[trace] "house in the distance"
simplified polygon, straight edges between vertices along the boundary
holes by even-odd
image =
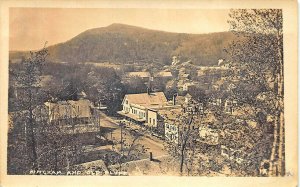
[[[173,100],[172,103],[167,103],[169,104],[162,107],[156,108],[152,108],[148,109],[147,122],[144,124],[148,127],[154,132],[161,137],[167,138],[165,137],[167,131],[167,136],[169,132],[167,130],[166,132],[165,126],[169,123],[167,122],[172,121],[172,118],[176,119],[175,115],[172,116],[171,114],[173,114],[175,110],[175,112],[181,113],[182,110],[181,105],[176,105],[176,104],[173,96]],[[170,123],[168,124],[174,124],[172,123],[174,122]]]
[[[193,82],[187,82],[183,84],[183,91],[188,91],[190,87],[195,85],[195,83]]]
[[[179,133],[181,124],[180,124],[178,120],[180,115],[182,114],[182,109],[180,108],[176,108],[172,109],[167,109],[159,111],[159,116],[161,116],[161,118],[164,124],[164,136],[166,141],[169,142],[178,144],[179,142]]]
[[[161,71],[159,72],[153,75],[155,76],[153,77],[164,80],[169,80],[173,78],[172,73],[169,71]]]
[[[135,77],[140,78],[145,81],[148,81],[151,76],[152,75],[148,72],[144,72],[142,71],[140,72],[128,72],[127,77],[128,78],[130,78]]]
[[[172,59],[172,64],[173,66],[179,64],[180,62],[179,57],[177,56],[173,56]]]

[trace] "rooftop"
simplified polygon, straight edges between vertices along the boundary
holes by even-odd
[[[89,100],[85,99],[81,99],[77,101],[72,100],[62,101],[60,101],[55,103],[47,102],[45,104],[48,108],[50,112],[51,117],[54,119],[68,118],[81,117],[91,117],[92,114],[91,113],[90,106],[91,108],[92,104]]]
[[[162,71],[160,72],[159,72],[154,76],[159,77],[172,77],[172,73],[169,71]]]
[[[135,104],[146,107],[156,107],[163,106],[167,104],[167,100],[163,92],[155,92],[153,93],[149,93],[151,94],[146,93],[134,94],[129,94],[125,95],[124,101],[126,98],[130,104]]]
[[[123,116],[125,116],[135,120],[136,121],[141,122],[145,122],[145,119],[144,118],[140,118],[135,115],[130,113],[126,113],[122,111],[118,111],[117,113]]]
[[[128,75],[128,77],[137,77],[146,78],[151,76],[149,72],[129,72]]]

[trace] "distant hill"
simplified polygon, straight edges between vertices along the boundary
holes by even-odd
[[[202,65],[210,65],[217,64],[217,60],[221,58],[227,58],[226,54],[223,50],[229,43],[235,39],[235,36],[229,32],[225,32],[205,34],[196,34],[174,33],[153,30],[121,24],[113,24],[106,27],[92,29],[88,30],[65,42],[48,47],[48,49],[50,54],[49,59],[53,61],[62,62],[69,62],[73,63],[82,62],[99,62],[130,63],[158,63],[167,64],[171,63],[171,57],[178,54],[182,60],[192,60],[195,64]],[[12,60],[20,57],[24,55],[24,52],[10,52],[10,59]]]

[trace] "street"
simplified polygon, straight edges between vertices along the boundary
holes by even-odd
[[[168,154],[166,150],[164,150],[163,141],[155,137],[151,137],[151,138],[147,135],[143,135],[138,141],[138,143],[144,145],[147,150],[147,152],[152,152],[154,158],[160,156],[166,155]],[[121,126],[120,126],[113,121],[112,119],[105,115],[106,114],[101,113],[100,122],[100,128],[111,128],[113,129],[112,133],[112,137],[116,139],[116,140],[120,140],[121,138]],[[129,141],[131,141],[133,138],[129,131],[132,129],[127,128],[123,128],[123,137]]]

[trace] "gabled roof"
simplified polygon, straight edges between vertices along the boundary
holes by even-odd
[[[185,98],[192,98],[192,97],[188,92],[185,96]]]
[[[125,95],[125,99],[127,99],[130,105],[131,104],[135,104],[140,105],[145,107],[158,106],[162,106],[166,104],[167,102],[167,100],[163,92],[157,92],[153,93],[149,93],[151,94],[146,93],[136,94],[129,94]]]
[[[72,100],[64,101],[60,101],[56,103],[47,102],[44,104],[48,107],[49,111],[50,118],[51,120],[53,119],[76,118],[74,117],[80,118],[87,117],[91,117],[92,114],[91,113],[90,106],[91,108],[92,104],[89,100],[85,99],[81,99],[77,101]]]
[[[150,77],[150,73],[148,72],[129,72],[128,75],[130,77],[142,77],[143,78]]]
[[[172,73],[169,71],[162,71],[160,72],[159,72],[154,76],[159,77],[172,77]]]

